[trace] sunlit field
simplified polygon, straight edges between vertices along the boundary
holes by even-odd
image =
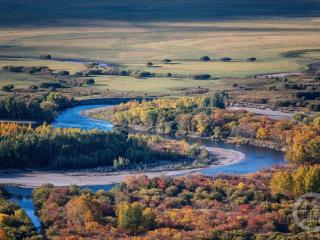
[[[188,79],[188,75],[195,74],[209,74],[215,78],[236,77],[245,77],[262,74],[304,70],[307,64],[318,58],[319,52],[308,52],[293,58],[285,58],[282,54],[289,51],[320,48],[319,42],[320,32],[320,19],[302,19],[304,20],[262,21],[250,22],[242,21],[220,22],[206,22],[189,24],[183,23],[152,23],[152,24],[116,22],[98,27],[65,27],[53,28],[39,27],[31,29],[18,28],[12,29],[1,29],[0,56],[26,57],[13,59],[2,58],[0,66],[9,65],[37,66],[44,65],[56,70],[66,69],[72,73],[85,69],[82,63],[41,60],[37,59],[41,54],[50,54],[55,58],[82,59],[89,61],[99,61],[118,64],[125,69],[149,71],[153,73],[168,73],[184,75],[185,79],[176,80],[168,78],[159,78],[143,80],[133,78],[101,77],[97,79],[99,89],[152,92],[157,91],[168,91],[176,87],[190,87],[214,85],[221,81],[200,82]],[[214,61],[206,62],[199,62],[200,56],[208,56]],[[4,77],[17,81],[22,77],[15,74]],[[232,58],[234,62],[224,62],[219,59],[227,56]],[[172,59],[174,64],[162,64],[164,58]],[[246,62],[249,57],[257,57],[257,62]],[[147,61],[153,61],[154,67],[146,67]],[[1,81],[1,85],[7,82]]]
[[[198,2],[185,0],[172,1],[106,1],[70,1],[66,2],[56,1],[44,4],[30,0],[17,5],[6,0],[1,0],[3,7],[0,11],[0,48],[0,67],[7,65],[40,66],[47,66],[56,71],[67,69],[71,74],[85,69],[83,62],[99,62],[116,64],[122,69],[136,71],[146,71],[157,74],[156,78],[138,79],[133,77],[101,76],[95,78],[97,84],[92,88],[100,91],[153,92],[174,93],[176,88],[191,87],[208,87],[214,89],[220,86],[229,87],[229,78],[246,78],[258,75],[285,72],[295,72],[307,69],[307,65],[319,58],[320,19],[318,17],[319,8],[316,0],[307,0],[302,6],[300,2],[283,0],[279,1],[276,9],[269,1],[259,1],[259,6],[253,1],[240,1],[228,0],[224,2],[203,0]],[[0,87],[11,81],[19,88],[23,88],[33,82],[42,81],[38,76],[26,76],[0,72]],[[192,80],[193,74],[209,74],[216,80],[204,81]],[[49,54],[55,59],[75,60],[79,62],[66,61],[62,62],[42,59],[38,56]],[[203,56],[209,56],[212,61],[204,63],[198,59]],[[221,62],[222,57],[232,57],[232,62]],[[179,75],[179,79],[166,77],[168,73]],[[173,64],[162,64],[163,59],[171,59]],[[257,62],[248,62],[247,58],[255,57]],[[146,62],[153,62],[154,67],[147,67]],[[286,54],[298,50],[298,54]],[[242,81],[237,79],[231,83]]]

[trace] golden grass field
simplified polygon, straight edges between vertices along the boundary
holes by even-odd
[[[224,78],[230,78],[245,77],[259,74],[285,72],[300,71],[306,68],[306,65],[320,58],[320,52],[309,52],[297,58],[284,58],[281,54],[289,51],[320,48],[320,18],[307,18],[297,20],[281,19],[283,20],[230,21],[196,22],[192,23],[178,22],[133,23],[122,21],[96,23],[92,25],[77,27],[66,27],[0,28],[0,56],[25,56],[29,59],[0,59],[0,66],[9,65],[23,65],[34,66],[45,65],[57,70],[65,69],[74,72],[85,69],[82,63],[66,62],[32,59],[42,54],[50,54],[54,57],[65,58],[79,58],[120,64],[124,68],[136,70],[145,70],[156,73],[170,73],[186,75],[193,74],[210,74],[219,80],[197,81],[188,78],[182,79],[160,78],[136,79],[131,77],[101,76],[96,78],[96,88],[102,90],[148,92],[163,92],[170,93],[173,88],[186,87],[212,87],[224,83]],[[27,77],[17,74],[8,74],[0,73],[0,86],[10,82],[22,88],[34,81],[31,76]],[[207,55],[216,60],[226,56],[234,58],[237,62],[202,62],[197,60],[203,55]],[[162,64],[161,61],[165,58],[171,58],[176,64]],[[149,61],[155,62],[156,67],[146,67],[145,63]],[[256,57],[258,62],[245,62],[248,57]]]

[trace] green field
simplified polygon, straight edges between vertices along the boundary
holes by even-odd
[[[59,1],[35,4],[33,0],[24,1],[17,9],[8,1],[0,0],[4,7],[0,12],[0,57],[0,66],[9,65],[23,65],[34,66],[45,65],[55,70],[80,71],[84,69],[83,63],[49,61],[36,59],[43,54],[50,54],[55,58],[65,58],[84,59],[118,64],[124,69],[147,71],[158,74],[172,73],[183,76],[178,79],[164,77],[150,78],[141,80],[130,77],[114,77],[107,76],[97,77],[95,89],[99,91],[110,90],[114,91],[157,92],[170,93],[177,88],[207,87],[215,89],[223,84],[227,87],[232,83],[242,80],[229,81],[230,78],[244,78],[255,75],[284,72],[294,72],[306,69],[306,65],[319,59],[320,18],[316,18],[319,11],[318,0],[309,0],[304,2],[283,0],[279,1],[276,6],[268,1],[240,1],[228,0],[223,3],[219,1],[190,1],[186,0],[170,1],[114,1],[69,1],[63,4]],[[24,80],[16,74],[4,75],[0,73],[0,86],[12,81],[19,88],[29,84],[34,80],[30,76]],[[195,81],[189,77],[194,74],[209,74],[219,80],[203,81]],[[210,62],[200,62],[199,57],[207,55],[216,61]],[[293,51],[306,51],[289,58],[284,55]],[[227,56],[233,58],[236,62],[223,62],[218,59]],[[164,58],[172,59],[175,64],[161,64]],[[25,57],[28,59],[7,59],[2,56]],[[248,57],[256,57],[258,62],[246,62]],[[154,62],[155,67],[145,67],[148,61]],[[8,23],[6,27],[1,27],[4,22]],[[69,7],[71,11],[62,11]],[[59,14],[59,9],[64,13]]]

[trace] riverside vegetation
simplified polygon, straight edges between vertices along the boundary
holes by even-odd
[[[292,219],[292,209],[296,194],[304,193],[310,190],[319,192],[320,172],[320,166],[314,166],[310,168],[301,167],[293,172],[294,178],[294,186],[300,185],[299,180],[304,177],[301,172],[313,172],[307,180],[306,188],[296,192],[284,187],[286,182],[282,180],[281,185],[284,189],[279,190],[278,181],[278,172],[273,176],[271,188],[269,184],[273,171],[245,176],[219,176],[215,177],[201,176],[177,177],[173,178],[159,177],[150,179],[146,176],[128,177],[124,183],[118,184],[115,188],[108,192],[101,190],[95,193],[88,190],[80,190],[77,186],[63,187],[55,187],[51,185],[45,185],[34,190],[34,200],[38,213],[43,223],[45,236],[50,239],[60,238],[69,239],[130,239],[134,240],[165,239],[190,240],[197,239],[260,239],[316,239],[320,237],[319,233],[303,232]],[[312,207],[316,212],[316,204]]]
[[[104,113],[99,113],[99,117],[111,118],[120,126],[138,127],[153,132],[190,135],[201,137],[211,137],[218,140],[230,139],[239,143],[251,141],[261,144],[268,142],[284,147],[289,164],[283,167],[245,176],[231,176],[225,175],[213,177],[201,176],[175,177],[171,178],[161,177],[150,179],[144,176],[128,178],[124,183],[118,184],[111,192],[82,190],[76,186],[57,188],[51,185],[45,185],[34,190],[33,197],[36,208],[43,225],[43,233],[47,239],[61,238],[70,239],[164,239],[262,239],[319,239],[319,233],[302,232],[293,220],[291,213],[296,197],[307,192],[320,192],[319,142],[319,117],[302,114],[295,115],[293,120],[273,120],[243,111],[231,111],[224,109],[226,93],[217,93],[209,96],[174,99],[160,99],[139,103],[135,101],[120,105]],[[201,165],[210,163],[200,159],[206,159],[208,153],[202,148],[196,145],[190,145],[183,141],[167,140],[157,136],[138,134],[129,135],[123,131],[107,132],[93,131],[84,131],[77,129],[55,129],[45,124],[35,128],[13,124],[0,124],[0,150],[2,167],[41,167],[59,169],[64,169],[103,166],[112,166],[115,170],[128,169],[135,165],[145,165],[154,161],[161,163],[162,160],[179,161],[183,158],[199,159]],[[4,239],[19,238],[19,228],[10,229],[5,225],[0,225]],[[182,122],[182,116],[187,116]]]
[[[241,144],[251,144],[281,149],[285,150],[287,160],[296,163],[304,163],[309,164],[320,163],[320,115],[310,116],[301,112],[293,116],[293,120],[274,120],[264,116],[258,115],[241,110],[230,110],[224,109],[224,105],[225,93],[216,93],[215,95],[199,97],[185,97],[177,99],[159,99],[151,101],[146,101],[141,103],[134,101],[122,104],[94,115],[95,117],[105,119],[110,119],[118,126],[127,126],[144,130],[163,134],[180,135],[190,135],[196,137],[209,137],[215,140],[223,140],[234,143]]]
[[[208,153],[205,149],[195,144],[191,145],[184,141],[167,140],[158,136],[129,135],[125,132],[106,132],[93,130],[87,131],[76,129],[55,129],[50,126],[45,124],[35,128],[13,124],[4,124],[0,123],[0,168],[36,168],[69,169],[84,168],[104,166],[110,166],[116,169],[143,168],[151,164],[158,166],[161,165],[161,161],[165,161],[173,163],[183,163],[187,165],[201,166],[202,164],[206,165],[213,162],[207,161]]]
[[[31,221],[23,209],[22,209],[15,203],[9,200],[9,194],[5,190],[5,189],[0,186],[0,240],[15,239],[37,240],[41,239]]]
[[[71,105],[73,99],[69,99],[61,94],[54,92],[50,92],[50,93],[38,96],[33,96],[29,95],[23,96],[15,96],[17,97],[10,96],[4,97],[0,99],[0,112],[1,120],[30,120],[42,122],[46,121],[49,122],[53,120],[57,115],[57,111],[61,110],[66,107]]]

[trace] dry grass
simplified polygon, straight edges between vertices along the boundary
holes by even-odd
[[[189,61],[178,61],[177,64],[163,64],[155,63],[157,67],[148,67],[144,64],[130,64],[128,69],[141,69],[155,73],[164,74],[168,73],[184,75],[203,74],[209,74],[215,77],[221,78],[226,77],[243,77],[261,74],[266,73],[273,73],[285,71],[287,69],[294,69],[298,70],[300,67],[299,63],[283,60],[277,61],[270,61],[248,62],[244,61],[238,62],[211,62]]]
[[[55,71],[67,70],[71,73],[74,73],[78,71],[85,70],[85,68],[84,64],[80,63],[72,62],[62,62],[58,61],[48,60],[18,59],[12,59],[8,60],[2,59],[0,61],[0,69],[4,66],[11,65],[32,67],[33,66],[47,66],[51,69]]]
[[[176,89],[181,87],[186,88],[199,87],[206,88],[206,87],[210,88],[217,85],[221,84],[220,80],[201,81],[197,81],[190,79],[186,79],[164,78],[154,78],[138,79],[131,77],[104,76],[100,76],[96,78],[96,83],[93,89],[103,90],[110,89],[108,90],[119,92],[130,92],[132,91],[142,93],[177,93]]]
[[[173,73],[185,75],[207,73],[219,78],[230,77],[243,77],[257,74],[294,71],[303,69],[305,65],[319,58],[319,53],[308,53],[307,58],[284,58],[279,55],[284,52],[301,49],[315,49],[320,48],[320,19],[299,19],[301,20],[249,21],[207,22],[184,23],[180,22],[137,23],[121,22],[112,22],[104,23],[99,26],[73,27],[41,27],[29,29],[10,28],[0,29],[0,55],[23,56],[36,57],[40,55],[49,53],[55,57],[82,58],[118,63],[130,69],[142,69],[157,73]],[[200,85],[206,87],[214,87],[224,82],[224,80],[215,81],[194,81],[189,79],[152,78],[143,80],[126,77],[104,77],[96,77],[97,89],[111,89],[116,91],[169,92],[174,88],[181,87],[196,87]],[[7,65],[46,65],[55,70],[65,69],[73,72],[84,69],[83,64],[78,63],[49,61],[45,60],[9,61],[0,60],[0,66]],[[239,62],[226,63],[222,62],[211,62],[207,63],[197,61],[202,55],[207,55],[216,59],[226,56],[239,60]],[[145,63],[150,60],[158,64],[165,58],[175,59],[179,64],[160,65],[160,67],[146,68]],[[257,56],[258,60],[255,64],[244,61],[247,57]],[[7,80],[17,81],[16,76]]]

